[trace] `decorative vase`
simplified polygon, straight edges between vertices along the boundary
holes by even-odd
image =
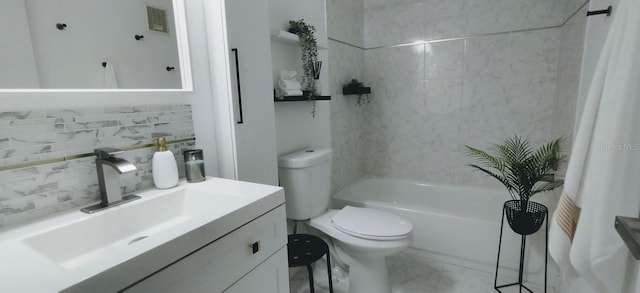
[[[316,96],[320,96],[322,91],[321,83],[320,79],[315,79],[314,82],[315,89],[314,93]]]
[[[509,225],[513,231],[521,235],[529,235],[538,231],[543,224],[547,211],[546,206],[535,202],[520,200],[509,200],[504,203],[504,208]]]

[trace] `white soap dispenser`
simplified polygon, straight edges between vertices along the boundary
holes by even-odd
[[[156,151],[153,156],[152,163],[152,169],[153,181],[156,188],[164,189],[171,188],[177,185],[179,178],[177,164],[173,152],[167,150],[165,137],[160,137],[155,140],[157,147]]]

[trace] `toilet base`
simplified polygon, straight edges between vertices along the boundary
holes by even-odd
[[[352,261],[349,264],[349,293],[387,293],[391,292],[388,275],[388,271],[385,258],[371,259],[360,259],[352,257]]]
[[[338,266],[334,266],[332,272],[333,276],[334,292],[339,293],[387,293],[392,292],[391,287],[389,282],[388,271],[385,258],[377,259],[363,259],[357,260],[350,257],[348,267],[349,272],[345,272]],[[326,280],[326,263],[320,260],[315,263],[314,276],[315,283],[319,288],[328,289],[328,283]]]
[[[332,223],[332,218],[339,210],[328,210],[327,212],[311,219],[309,222],[310,227],[315,228],[332,239],[326,243],[333,243],[329,247],[335,249],[330,253],[334,259],[341,260],[331,263],[338,264],[342,261],[348,268],[348,275],[349,293],[390,293],[391,291],[386,263],[386,257],[397,253],[408,247],[413,239],[410,235],[403,239],[389,240],[374,240],[361,238],[349,235],[336,229]],[[334,290],[336,283],[334,282]]]
[[[349,280],[348,273],[341,267],[333,263],[334,257],[332,255],[332,271],[333,293],[348,293],[349,284]],[[327,274],[326,261],[322,259],[314,263],[314,281],[316,288],[323,289],[318,292],[329,292],[329,284],[327,278]]]

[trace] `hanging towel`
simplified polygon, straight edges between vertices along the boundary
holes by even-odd
[[[107,63],[104,69],[104,80],[103,85],[105,89],[117,89],[118,85],[114,68],[110,62],[108,63]]]
[[[615,293],[629,291],[624,286],[628,250],[614,228],[614,216],[638,217],[640,210],[640,127],[635,125],[640,115],[640,55],[637,51],[640,45],[640,0],[621,0],[615,14],[589,90],[569,161],[563,193],[553,217],[549,237],[549,251],[561,270],[565,283],[572,292],[582,292]],[[590,288],[575,289],[585,285]]]

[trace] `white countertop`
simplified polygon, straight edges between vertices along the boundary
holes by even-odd
[[[284,193],[281,187],[250,183],[218,178],[208,177],[206,181],[198,183],[187,183],[182,180],[177,187],[165,190],[149,189],[136,193],[141,199],[92,214],[83,213],[78,209],[22,226],[0,231],[0,292],[92,292],[115,291],[126,287],[173,262],[177,259],[221,237],[242,225],[284,203]],[[215,198],[202,214],[169,227],[162,227],[161,231],[133,245],[123,246],[110,245],[101,256],[94,256],[78,264],[62,265],[37,251],[25,241],[32,237],[74,223],[82,221],[134,205],[165,195],[179,189],[205,190],[212,193]],[[91,231],[86,237],[91,237],[102,231]],[[70,250],[74,247],[73,243],[69,243]]]

